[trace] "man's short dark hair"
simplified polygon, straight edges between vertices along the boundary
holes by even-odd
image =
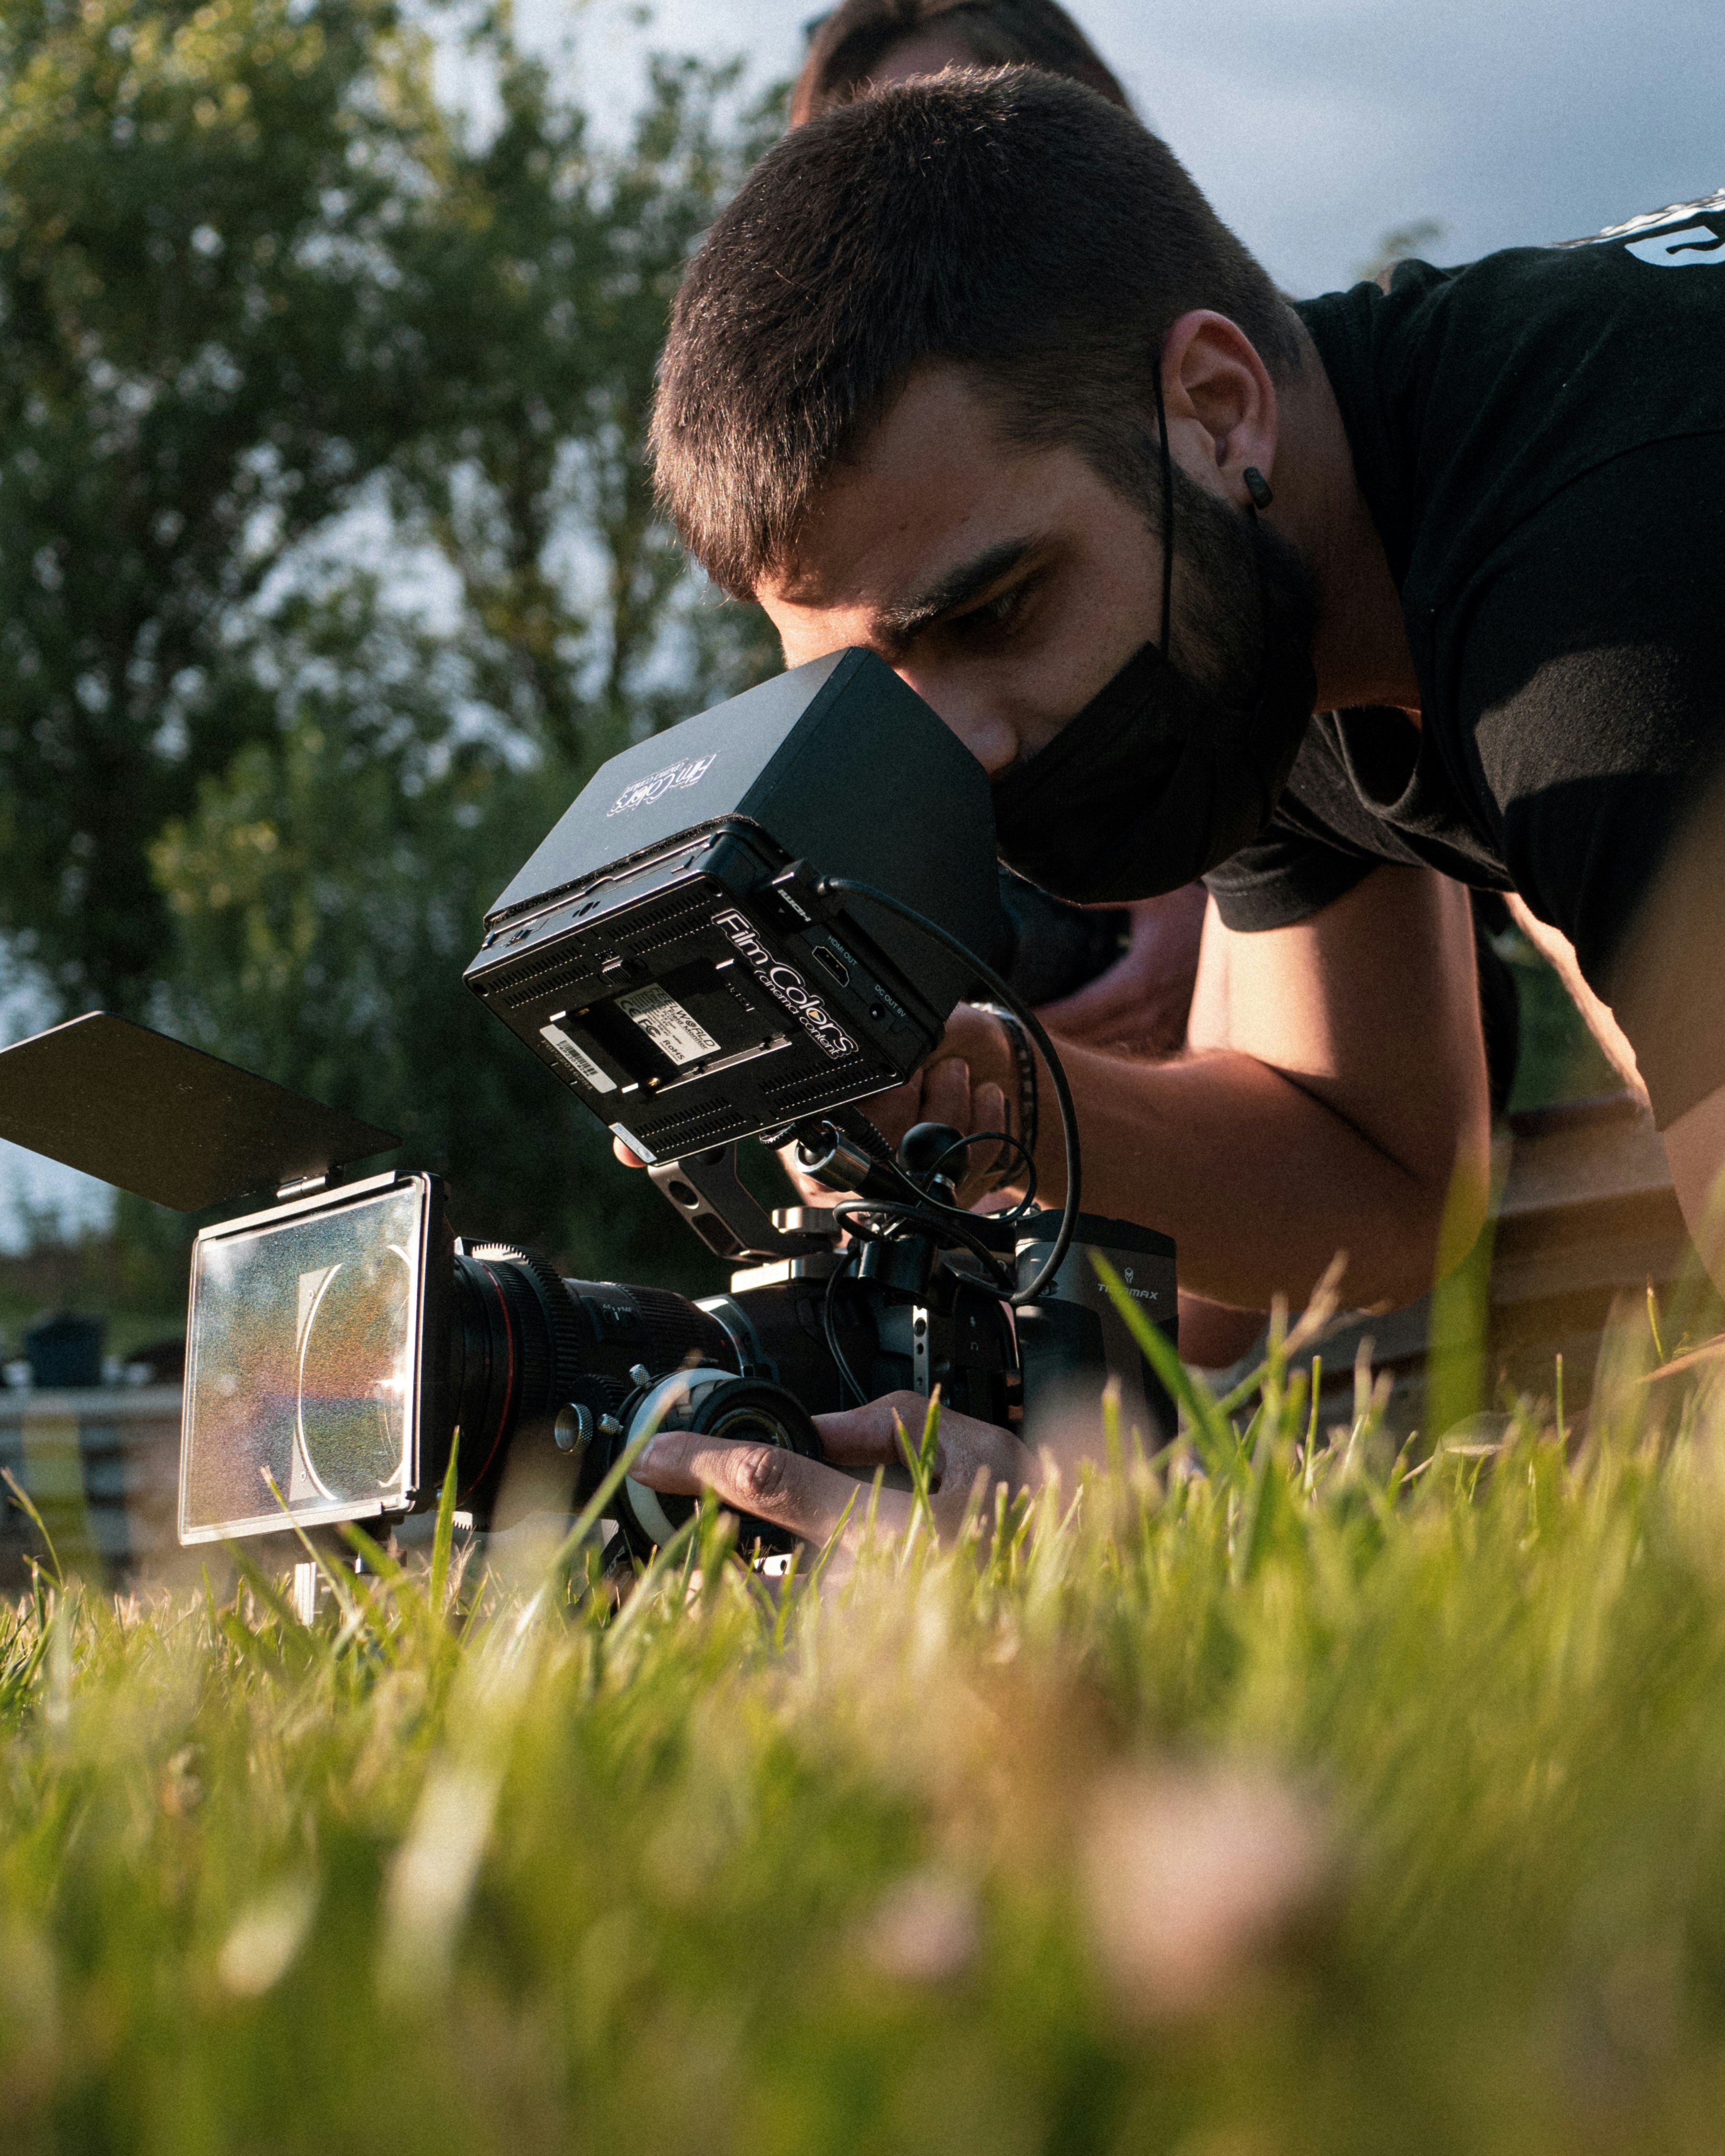
[[[1171,323],[1193,307],[1212,308],[1240,325],[1275,373],[1299,367],[1298,323],[1265,272],[1216,216],[1173,153],[1133,118],[1082,87],[1029,67],[947,73],[848,104],[792,132],[769,151],[720,218],[682,281],[664,357],[651,439],[660,496],[685,542],[718,583],[741,595],[788,559],[813,495],[924,364],[945,361],[973,370],[1011,439],[1030,445],[1070,443],[1111,483],[1144,495],[1153,367]]]

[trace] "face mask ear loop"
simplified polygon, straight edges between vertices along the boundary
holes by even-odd
[[[1258,701],[1260,705],[1269,689],[1271,673],[1271,638],[1270,590],[1261,546],[1257,543],[1260,522],[1258,502],[1250,498],[1245,506],[1252,526],[1254,543],[1253,549],[1260,623],[1260,642],[1262,654]],[[1253,769],[1258,785],[1264,819],[1267,821],[1274,805],[1270,783],[1254,757]]]
[[[1171,457],[1161,375],[1161,360],[1159,352],[1152,374],[1158,430],[1163,519],[1162,542],[1163,549],[1161,603],[1161,624],[1158,647],[1164,661],[1169,657],[1173,556],[1173,493]]]

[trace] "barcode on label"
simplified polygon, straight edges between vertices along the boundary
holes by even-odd
[[[644,988],[619,999],[619,1006],[672,1062],[681,1067],[718,1051],[721,1045],[699,1024],[687,1010],[660,987]]]
[[[616,1083],[592,1057],[555,1024],[548,1024],[540,1028],[542,1036],[584,1082],[598,1092],[606,1093],[618,1090]]]

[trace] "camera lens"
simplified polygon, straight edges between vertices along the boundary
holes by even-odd
[[[734,1368],[736,1351],[716,1319],[672,1291],[562,1278],[545,1260],[508,1245],[475,1245],[456,1253],[447,1351],[449,1418],[459,1432],[460,1504],[481,1519],[491,1515],[506,1476],[537,1457],[542,1471],[572,1460],[579,1468],[578,1498],[607,1471],[614,1450],[597,1442],[580,1449],[558,1445],[556,1422],[564,1409],[586,1409],[597,1432],[602,1417],[619,1413],[637,1387],[636,1370],[665,1374],[689,1363]]]
[[[794,1397],[780,1387],[760,1381],[732,1378],[708,1388],[686,1426],[692,1430],[736,1441],[769,1444],[816,1459],[823,1456],[812,1419]]]

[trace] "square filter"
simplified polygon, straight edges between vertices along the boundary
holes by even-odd
[[[407,1510],[418,1484],[428,1255],[435,1196],[429,1177],[377,1177],[344,1190],[204,1229],[194,1245],[182,1436],[179,1534],[183,1544],[280,1530],[289,1515],[304,1526]]]

